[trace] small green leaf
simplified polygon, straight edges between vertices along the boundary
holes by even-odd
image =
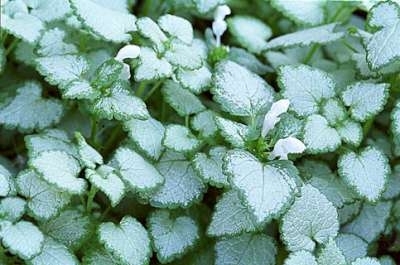
[[[17,221],[24,215],[26,206],[26,201],[18,197],[7,197],[0,200],[0,217],[2,220],[6,220],[11,222],[15,222]]]
[[[183,88],[179,83],[169,80],[164,83],[162,91],[166,102],[172,106],[176,110],[179,115],[183,117],[200,112],[206,109],[199,99],[188,90]]]
[[[9,100],[8,105],[3,105],[0,109],[0,124],[4,125],[7,128],[16,128],[22,132],[29,132],[35,130],[41,130],[59,122],[64,113],[64,108],[60,101],[56,99],[48,99],[42,98],[42,88],[40,84],[35,82],[26,82],[25,84],[17,89],[15,97]]]
[[[317,260],[318,261],[318,265],[329,265],[333,264],[340,265],[347,265],[345,258],[341,250],[337,245],[335,241],[336,240],[331,239],[328,243],[324,245],[324,246],[319,252]]]
[[[342,232],[355,234],[363,239],[370,244],[373,241],[385,230],[387,221],[390,216],[391,209],[393,204],[389,201],[390,202],[379,202],[376,204],[364,204],[360,213],[355,219],[346,225],[342,228]]]
[[[211,137],[215,135],[218,129],[216,124],[215,121],[215,114],[213,111],[209,110],[205,110],[205,111],[200,112],[195,115],[192,120],[191,125],[194,130],[199,131],[200,135],[205,138]]]
[[[207,230],[207,234],[213,236],[226,236],[235,235],[239,234],[243,232],[252,232],[257,230],[257,224],[254,216],[252,212],[239,196],[238,192],[234,190],[231,190],[224,193],[215,206],[214,212],[211,221]]]
[[[99,226],[98,233],[100,242],[104,244],[105,248],[121,259],[125,264],[134,265],[139,265],[148,264],[152,253],[150,244],[150,240],[146,230],[137,220],[129,216],[125,216],[120,222],[120,224],[116,225],[110,222],[103,223]]]
[[[194,158],[193,161],[194,168],[199,175],[203,178],[203,181],[219,188],[224,187],[229,187],[227,176],[223,172],[222,168],[223,164],[223,159],[227,151],[226,147],[220,147],[218,146],[211,149],[210,148],[209,155],[202,153],[197,153]]]
[[[339,100],[331,98],[332,99],[328,99],[322,107],[322,114],[326,119],[329,123],[329,125],[334,126],[341,123],[342,121],[346,119],[346,111],[343,105]]]
[[[305,46],[309,46],[315,44],[324,44],[332,42],[342,38],[345,34],[342,32],[336,32],[334,31],[337,25],[336,23],[332,23],[312,28],[309,28],[291,33],[284,35],[279,36],[271,40],[266,44],[264,48],[268,50],[272,50],[279,49],[288,48],[296,46],[304,47]]]
[[[286,138],[291,136],[297,138],[301,138],[303,133],[304,121],[294,116],[293,114],[289,113],[284,113],[279,116],[280,120],[278,124],[276,124],[272,132],[274,139],[281,139]]]
[[[228,19],[228,25],[230,33],[233,35],[240,45],[247,49],[251,52],[256,53],[260,53],[265,47],[267,42],[265,41],[272,36],[272,32],[271,28],[258,19],[250,16],[237,15]]]
[[[121,82],[116,81],[108,90],[105,95],[96,99],[93,103],[93,112],[100,117],[110,120],[114,118],[118,120],[128,120],[132,118],[142,119],[146,119],[150,116],[147,109],[145,104],[140,98],[136,97],[128,90],[129,84],[125,82],[119,81]]]
[[[358,153],[350,152],[343,154],[339,159],[338,163],[339,173],[346,183],[353,188],[361,196],[370,201],[375,201],[379,199],[385,188],[386,180],[390,172],[390,168],[387,157],[379,150],[374,147],[367,147]]]
[[[283,217],[281,228],[282,238],[286,244],[288,249],[292,251],[306,250],[313,251],[315,247],[316,243],[326,243],[337,235],[339,227],[338,217],[336,209],[330,201],[321,193],[315,188],[310,185],[304,185],[301,190],[301,196],[297,198],[294,203]]]
[[[88,216],[84,215],[78,210],[64,210],[57,216],[42,223],[41,222],[40,228],[43,233],[51,237],[56,240],[56,241],[65,245],[69,248],[76,249],[81,245],[91,232],[90,221]]]
[[[353,234],[349,234],[341,233],[343,234],[339,234],[335,240],[337,245],[342,252],[345,257],[346,261],[349,263],[360,257],[364,257],[367,255],[367,251],[368,245],[364,240],[357,236]]]
[[[85,1],[75,0],[70,0],[71,5],[75,13],[83,24],[92,31],[92,32],[106,40],[117,42],[125,42],[131,39],[129,32],[136,30],[136,17],[126,10],[122,11],[109,8],[95,1],[89,0]]]
[[[118,80],[123,68],[123,64],[115,59],[111,59],[107,60],[100,65],[96,70],[95,74],[94,79],[92,82],[92,85],[97,88],[107,88],[111,86],[114,82]]]
[[[284,97],[290,100],[290,108],[296,112],[299,116],[308,116],[311,114],[318,112],[320,105],[324,100],[335,97],[335,84],[331,77],[325,72],[315,68],[305,65],[294,66],[292,65],[289,65],[280,67],[278,74],[279,75],[278,82]]]
[[[395,165],[393,169],[391,174],[387,180],[387,182],[385,190],[383,194],[382,198],[386,200],[391,199],[393,199],[400,195],[400,165]]]
[[[162,144],[162,140],[164,136],[165,130],[164,126],[160,122],[152,118],[146,120],[134,119],[129,120],[124,123],[124,128],[128,131],[128,135],[138,148],[142,152],[149,157],[154,160],[158,160],[160,156],[164,149],[164,147]]]
[[[215,265],[239,265],[260,264],[271,265],[275,264],[275,257],[277,253],[275,244],[272,238],[264,234],[251,234],[245,233],[236,237],[228,238],[223,238],[216,243],[215,248],[216,256]]]
[[[181,41],[177,39],[173,39],[170,44],[170,48],[165,52],[165,58],[173,65],[177,67],[189,70],[193,70],[198,69],[203,65],[203,60],[202,56],[201,51],[194,43],[190,46]]]
[[[72,144],[65,131],[60,130],[56,129],[49,129],[39,134],[31,135],[27,135],[25,138],[26,145],[28,150],[29,157],[36,157],[41,153],[45,151],[56,151],[54,150],[62,151],[68,154],[77,158],[79,157],[76,147]]]
[[[284,265],[318,265],[318,264],[313,254],[310,252],[303,250],[299,251],[298,251],[290,253],[287,259],[285,260]]]
[[[111,204],[114,208],[120,202],[123,197],[125,193],[125,185],[117,174],[115,169],[109,166],[105,165],[100,165],[96,170],[88,168],[85,172],[85,175],[92,185],[104,192],[111,202]]]
[[[10,173],[9,170],[0,163],[0,197],[5,197],[11,193],[12,191],[13,183],[11,171]]]
[[[162,16],[158,19],[158,23],[162,30],[163,30],[171,36],[179,39],[187,44],[191,44],[191,43],[193,39],[193,29],[191,23],[187,20],[183,18],[176,16],[168,14]]]
[[[248,152],[240,150],[234,150],[228,152],[225,158],[224,173],[230,176],[232,184],[235,188],[239,190],[247,204],[252,210],[256,218],[257,222],[265,222],[279,216],[290,204],[297,190],[295,179],[298,176],[293,176],[290,171],[298,172],[290,162],[283,165],[269,163],[264,165]]]
[[[25,1],[31,10],[30,9],[30,14],[31,14],[39,18],[43,21],[48,22],[58,19],[61,19],[65,17],[66,14],[70,12],[70,8],[68,0],[46,0],[38,1],[32,0],[34,1]]]
[[[84,179],[78,178],[81,168],[78,161],[65,152],[61,151],[44,151],[37,156],[31,159],[29,163],[42,178],[51,184],[56,185],[59,189],[63,190],[72,194],[81,194],[85,191],[86,187],[86,183]]]
[[[159,261],[164,264],[182,256],[199,240],[199,230],[195,221],[188,216],[175,216],[164,210],[157,210],[148,216],[147,224],[154,246]]]
[[[67,43],[63,41],[66,37],[66,32],[59,28],[54,28],[45,32],[42,36],[38,44],[39,46],[37,53],[43,57],[48,57],[60,55],[71,54],[76,54],[78,51],[77,47],[73,44]],[[57,2],[61,2],[64,0],[56,1]]]
[[[204,185],[195,172],[190,163],[182,154],[170,151],[166,151],[160,159],[156,167],[165,179],[164,183],[157,191],[151,199],[151,205],[162,208],[172,208],[183,207],[185,208],[189,206],[193,203],[200,200],[204,189]]]
[[[268,109],[273,100],[274,90],[263,79],[241,66],[231,61],[223,61],[217,65],[213,78],[214,82],[214,85],[211,90],[214,96],[214,100],[221,105],[222,109],[233,115],[242,116],[250,116],[254,117],[258,114]]]
[[[41,179],[38,176],[33,170],[28,170],[20,172],[17,177],[16,181],[18,192],[21,195],[26,198],[27,202],[28,213],[34,217],[38,219],[48,219],[52,217],[58,213],[62,208],[70,202],[71,195],[60,190]]]
[[[100,153],[98,153],[96,149],[95,149],[87,143],[83,136],[78,132],[76,132],[75,135],[76,141],[77,139],[78,152],[80,159],[85,167],[93,169],[96,167],[96,163],[98,165],[102,165],[103,163],[103,158]]]
[[[135,77],[134,75],[136,81],[144,81],[165,78],[172,76],[173,70],[171,64],[163,57],[159,58],[155,52],[151,49],[146,47],[142,47],[140,52],[139,59],[139,64],[135,70]]]
[[[34,43],[40,37],[41,31],[45,29],[44,23],[37,17],[33,15],[28,12],[28,8],[23,1],[19,8],[16,8],[14,1],[10,1],[10,2],[2,4],[1,12],[0,17],[0,23],[3,29],[15,36],[24,40],[30,43]],[[29,24],[29,27],[25,26]]]
[[[340,224],[345,224],[349,222],[354,219],[354,217],[358,215],[360,211],[361,207],[361,202],[359,201],[355,201],[354,203],[346,204],[341,208],[337,209],[338,210],[339,220]]]
[[[120,147],[116,152],[113,159],[114,159],[116,163],[116,167],[119,171],[122,179],[128,184],[131,189],[140,193],[144,193],[144,194],[153,192],[157,188],[165,181],[163,177],[152,164],[148,162],[142,157],[134,151],[126,147]]]
[[[96,246],[96,247],[89,249],[84,255],[82,264],[87,265],[124,265],[119,258],[118,258],[114,256],[110,253],[106,251],[103,247],[100,247]]]
[[[188,128],[181,125],[168,125],[165,131],[165,135],[163,141],[164,146],[175,151],[180,152],[189,152],[193,151],[199,147],[201,143],[190,131]]]
[[[349,190],[347,186],[343,181],[334,174],[330,174],[326,176],[322,176],[318,174],[311,178],[309,182],[311,185],[318,189],[321,193],[327,197],[327,199],[333,203],[336,208],[342,208],[346,204],[350,203],[354,201],[356,197],[352,190]]]
[[[59,85],[62,87],[67,86],[68,83],[75,80],[80,80],[81,76],[85,74],[89,69],[89,64],[87,60],[84,56],[78,55],[57,55],[59,56],[44,57],[40,57],[35,60],[37,64],[36,68],[40,74],[42,74],[49,83],[53,85]],[[70,90],[66,90],[67,93]]]
[[[366,42],[367,60],[372,70],[378,70],[394,62],[400,58],[400,39],[396,36],[400,35],[400,5],[394,1],[384,1],[374,6],[370,11],[368,15],[368,24],[374,32],[372,36],[365,41]]]
[[[328,121],[324,117],[320,115],[315,114],[308,117],[305,124],[304,129],[304,143],[306,146],[308,152],[314,154],[328,152],[333,151],[340,146],[341,142],[341,138],[337,131],[333,128],[329,126]]]
[[[381,263],[375,258],[366,257],[362,258],[359,258],[355,261],[350,264],[352,265],[381,265]]]
[[[228,59],[240,65],[244,66],[252,72],[253,72],[259,75],[263,75],[267,73],[268,72],[272,72],[273,70],[272,68],[264,64],[255,56],[251,53],[243,49],[234,47],[230,47],[229,52]]]
[[[287,17],[299,24],[318,25],[323,23],[325,19],[325,12],[324,7],[326,2],[325,0],[321,1],[307,1],[303,2],[279,0],[272,0],[271,5],[281,12]]]
[[[198,69],[192,70],[178,69],[176,76],[177,79],[182,86],[186,88],[190,91],[195,94],[199,94],[206,90],[211,84],[212,78],[211,80],[212,74],[208,66],[204,65]]]
[[[350,108],[351,115],[355,120],[363,122],[367,120],[382,111],[385,104],[387,100],[389,93],[388,89],[390,85],[386,84],[378,84],[363,82],[359,82],[354,84],[347,87],[342,93],[342,97],[344,104]]]
[[[216,116],[215,118],[216,124],[221,134],[225,139],[228,142],[233,146],[239,148],[240,148],[244,147],[246,142],[248,133],[249,133],[249,129],[246,125]]]
[[[351,120],[352,119],[347,119],[347,120],[343,122],[344,123],[336,127],[337,131],[341,138],[343,142],[345,142],[349,144],[357,146],[360,144],[363,139],[363,132],[362,128],[360,124]]]
[[[164,43],[166,43],[168,39],[166,35],[165,35],[157,24],[158,23],[154,22],[151,18],[145,17],[143,17],[138,19],[136,23],[139,33],[150,40],[150,41],[154,43],[156,51],[160,53],[164,52],[165,48]]]
[[[40,254],[36,256],[31,260],[26,263],[29,265],[46,265],[53,264],[74,265],[78,265],[79,263],[77,258],[68,249],[65,245],[61,244],[54,240],[49,237],[46,237],[43,244],[43,248]]]
[[[42,233],[35,225],[30,222],[24,221],[20,221],[14,224],[8,223],[5,225],[3,224],[0,231],[0,237],[5,248],[7,248],[11,253],[16,255],[23,259],[29,259],[38,254],[39,254],[42,249],[43,245],[44,237]]]
[[[197,11],[201,14],[206,14],[215,9],[216,7],[225,2],[222,0],[191,0],[196,10]]]

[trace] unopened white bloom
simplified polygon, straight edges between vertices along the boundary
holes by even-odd
[[[115,59],[123,63],[123,70],[120,76],[120,78],[126,80],[130,79],[130,68],[128,64],[123,62],[124,59],[132,59],[137,58],[140,54],[140,47],[135,45],[126,45],[120,49],[115,57]]]
[[[262,129],[261,136],[265,137],[270,130],[280,121],[280,115],[287,112],[288,109],[290,104],[290,101],[286,99],[281,99],[283,100],[278,100],[277,102],[273,103],[270,109],[265,116]]]
[[[127,63],[123,63],[123,67],[122,71],[120,75],[120,78],[123,80],[129,80],[131,76],[130,71],[130,67]]]
[[[275,145],[274,148],[269,157],[270,160],[274,159],[278,157],[282,160],[287,160],[288,158],[288,154],[297,154],[301,153],[305,151],[306,147],[303,142],[294,137],[291,136],[286,138],[278,140]]]
[[[227,23],[224,21],[225,17],[231,13],[230,7],[226,5],[222,5],[217,7],[214,13],[214,21],[212,24],[212,29],[214,34],[216,38],[216,45],[220,47],[221,40],[221,36],[223,35],[227,28]]]
[[[225,5],[221,5],[217,7],[214,13],[214,20],[224,20],[226,16],[231,14],[231,10],[230,10],[229,6]]]
[[[125,59],[131,59],[136,58],[139,56],[140,52],[140,47],[136,45],[131,45],[131,44],[123,47],[119,50],[115,58],[117,60],[122,62]]]
[[[215,20],[212,25],[212,29],[214,34],[216,38],[216,45],[219,46],[220,46],[221,41],[221,37],[226,30],[227,28],[227,23],[223,20]]]

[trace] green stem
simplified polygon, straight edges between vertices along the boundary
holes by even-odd
[[[153,85],[153,86],[150,90],[146,95],[146,96],[143,97],[143,101],[144,101],[148,100],[155,91],[163,84],[163,80],[161,80],[159,81]]]
[[[9,54],[15,47],[18,43],[19,41],[20,40],[15,38],[10,44],[7,48],[5,52],[5,55],[8,56]]]
[[[108,139],[104,145],[102,153],[104,155],[108,154],[113,148],[116,143],[116,142],[119,138],[121,133],[122,133],[122,129],[120,125],[117,125],[113,130],[109,136]]]
[[[138,87],[135,94],[137,97],[141,97],[144,93],[147,85],[147,82],[143,81],[142,81]]]
[[[103,221],[105,217],[106,217],[108,213],[111,209],[111,205],[110,204],[102,214],[99,219],[99,221]]]
[[[87,203],[86,205],[86,209],[87,213],[91,213],[94,198],[98,190],[94,185],[92,185],[88,195]]]
[[[342,43],[349,49],[353,52],[356,53],[358,53],[357,49],[356,49],[350,44],[345,40],[342,40]]]
[[[98,123],[97,119],[94,117],[92,117],[91,123],[91,127],[90,142],[93,146],[98,147],[97,139]]]
[[[306,56],[303,62],[304,64],[308,64],[309,62],[312,58],[315,53],[318,49],[320,45],[318,44],[314,44],[309,51]]]
[[[160,120],[161,122],[165,122],[166,114],[166,105],[165,101],[162,101],[161,109]]]
[[[185,125],[188,129],[189,127],[189,115],[186,115],[185,118]]]
[[[363,126],[363,136],[366,137],[372,127],[374,121],[374,117],[373,117],[369,119],[368,119]]]
[[[0,30],[0,39],[3,45],[4,45],[4,44],[6,40],[8,35],[6,31],[4,30]]]

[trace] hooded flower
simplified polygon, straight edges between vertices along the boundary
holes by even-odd
[[[226,30],[227,28],[227,24],[224,20],[227,15],[231,14],[231,11],[228,5],[222,5],[217,7],[214,13],[214,21],[212,25],[212,29],[214,34],[216,38],[216,46],[220,46],[221,41],[221,37]]]
[[[288,154],[298,154],[303,152],[306,148],[303,142],[294,137],[291,136],[286,138],[278,140],[275,145],[274,148],[269,157],[270,160],[274,159],[278,157],[282,160],[287,160],[288,158]]]
[[[130,68],[128,64],[123,62],[124,59],[132,59],[137,58],[140,54],[140,47],[135,45],[126,45],[120,49],[115,57],[115,59],[123,63],[124,69],[123,67],[123,71],[121,74],[121,78],[126,80],[130,78]]]
[[[290,102],[290,101],[286,99],[281,99],[283,100],[278,100],[277,102],[273,103],[270,109],[265,116],[262,129],[261,136],[265,137],[268,133],[280,120],[280,115],[287,112]]]

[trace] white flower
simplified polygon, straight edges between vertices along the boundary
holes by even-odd
[[[220,46],[221,41],[221,37],[226,30],[227,28],[227,23],[224,21],[225,17],[231,13],[230,7],[226,5],[222,5],[217,7],[214,13],[214,21],[212,24],[212,29],[214,34],[216,38],[216,46]]]
[[[229,6],[225,5],[221,5],[217,7],[214,13],[214,20],[224,20],[226,16],[231,14],[231,10],[230,10]]]
[[[273,103],[270,109],[265,116],[261,133],[261,137],[265,137],[270,130],[280,121],[280,117],[279,116],[284,113],[287,112],[290,102],[290,101],[286,99],[281,99],[283,100],[278,100],[277,102]]]
[[[140,47],[135,45],[126,45],[120,49],[115,57],[115,59],[123,63],[123,70],[121,73],[120,78],[126,80],[130,79],[130,68],[128,64],[123,62],[124,59],[132,59],[137,58],[140,54]]]
[[[131,59],[136,58],[139,56],[140,52],[140,47],[135,45],[126,45],[119,50],[115,58],[117,60],[123,62],[124,59]]]
[[[220,46],[221,41],[221,37],[226,30],[227,28],[227,23],[223,20],[215,20],[212,24],[212,29],[214,34],[216,38],[216,46]]]
[[[274,148],[269,157],[270,160],[274,159],[278,157],[282,160],[287,160],[288,158],[288,154],[298,154],[303,152],[306,148],[306,146],[301,141],[294,137],[291,136],[286,138],[278,140],[275,145]]]

